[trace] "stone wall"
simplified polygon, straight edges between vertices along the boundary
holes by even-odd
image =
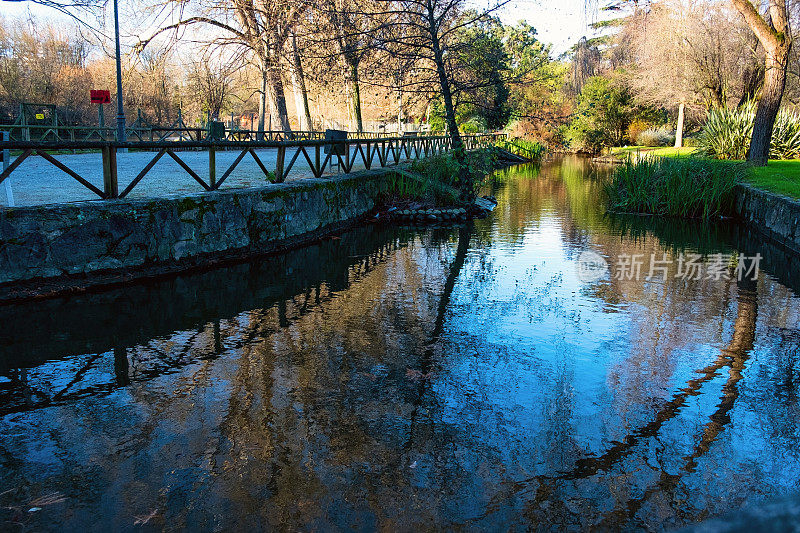
[[[739,184],[736,189],[735,214],[749,225],[753,229],[789,248],[796,253],[800,253],[800,203],[796,200],[765,191],[743,184]]]
[[[298,180],[283,184],[274,184],[259,188],[210,192],[171,198],[94,201],[31,207],[9,208],[0,211],[0,284],[43,278],[74,276],[122,269],[128,271],[173,270],[211,258],[244,256],[275,251],[313,239],[345,226],[372,210],[380,193],[388,189],[387,171],[368,171],[324,180]]]

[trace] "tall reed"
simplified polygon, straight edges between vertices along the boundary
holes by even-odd
[[[732,213],[733,187],[743,177],[746,167],[742,164],[694,158],[641,157],[637,160],[629,159],[615,171],[611,180],[606,186],[609,210],[628,213],[643,213],[664,216],[707,219]]]

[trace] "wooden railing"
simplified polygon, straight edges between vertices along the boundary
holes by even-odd
[[[0,125],[0,130],[9,131],[11,141],[46,142],[50,143],[86,141],[116,141],[116,127],[82,126],[67,126],[10,124],[12,125]],[[172,140],[185,141],[211,140],[207,129],[200,127],[140,126],[127,126],[126,131],[127,141],[152,142]],[[240,129],[226,129],[224,140],[233,141],[280,141],[324,139],[325,131],[291,131],[273,130],[263,131]],[[349,136],[365,139],[387,138],[395,135],[378,132],[349,132]],[[440,131],[428,134],[419,133],[414,135],[437,136],[444,135]]]
[[[194,140],[179,142],[62,141],[58,142],[0,141],[0,153],[9,154],[9,150],[22,151],[13,157],[5,156],[0,177],[0,185],[30,156],[37,155],[68,175],[102,199],[124,198],[142,181],[163,156],[167,155],[206,191],[218,190],[245,156],[251,156],[265,177],[275,183],[283,182],[297,164],[307,164],[311,175],[320,179],[335,162],[341,172],[349,173],[360,159],[365,169],[395,165],[403,160],[418,159],[452,150],[452,139],[448,136],[405,136],[394,137],[359,138],[333,141],[316,139],[268,141],[224,141]],[[91,150],[100,151],[103,171],[103,189],[98,187],[53,156],[50,151]],[[123,190],[119,190],[117,152],[122,149],[156,152],[152,158]],[[207,151],[208,155],[208,181],[205,180],[176,153],[187,149]],[[472,150],[490,146],[505,138],[505,134],[462,135],[465,149]],[[216,154],[217,150],[236,150],[240,153],[221,175],[217,175]],[[268,169],[257,153],[256,149],[277,149],[275,170]]]

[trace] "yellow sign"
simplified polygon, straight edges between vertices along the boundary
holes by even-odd
[[[38,120],[43,120],[45,119],[45,115],[41,113],[39,113],[35,115],[35,118]]]

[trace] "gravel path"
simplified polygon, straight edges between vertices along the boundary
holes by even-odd
[[[9,177],[16,206],[25,206],[91,200],[99,200],[96,195],[72,178],[39,156],[30,156]],[[127,197],[133,198],[174,196],[202,192],[203,188],[171,158],[165,154],[136,186]],[[93,153],[59,155],[55,157],[78,174],[102,190],[103,183],[101,154]],[[246,155],[220,188],[229,189],[262,186],[268,183],[259,167],[250,155]],[[134,152],[117,154],[119,188],[120,192],[130,183],[155,154],[151,152]],[[204,151],[184,151],[176,154],[202,178],[208,182],[208,154]],[[236,150],[216,152],[217,178],[221,177],[240,152]],[[314,177],[302,153],[292,168],[287,180]],[[260,149],[255,151],[268,170],[274,171],[277,157],[277,149]],[[0,185],[0,205],[8,205],[5,188]],[[364,168],[359,155],[352,170],[359,170]],[[287,151],[286,166],[294,154],[294,149]],[[373,165],[378,165],[377,156],[373,160]],[[336,175],[335,166],[334,171],[326,175]]]

